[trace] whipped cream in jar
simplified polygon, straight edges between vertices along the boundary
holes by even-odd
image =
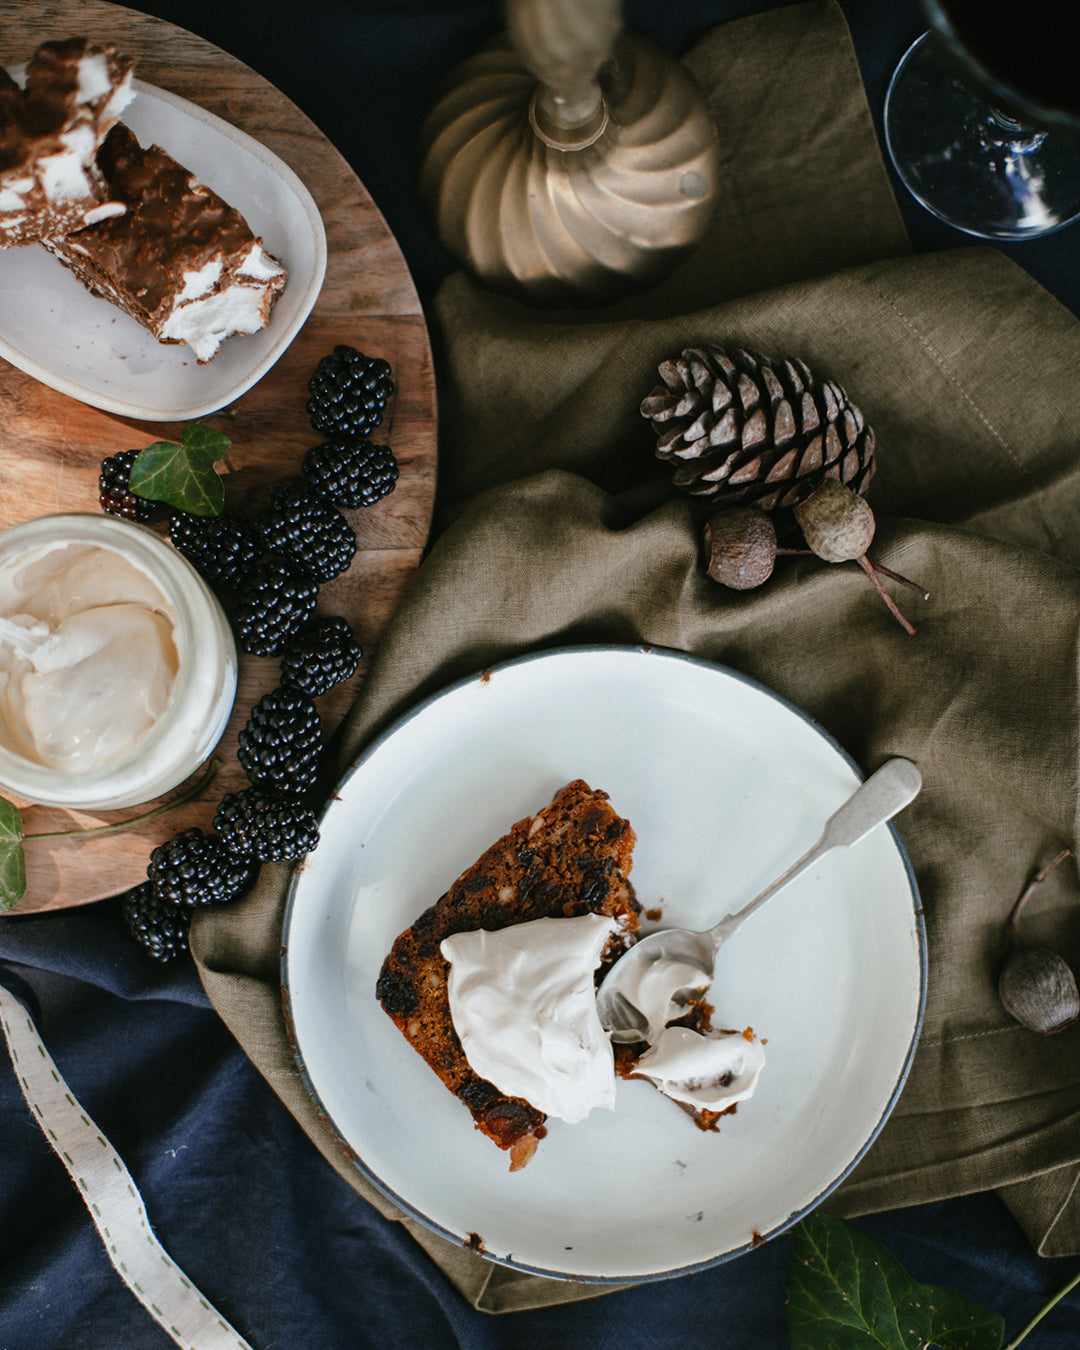
[[[148,803],[187,779],[212,752],[225,728],[236,695],[237,653],[229,624],[216,598],[189,562],[168,543],[144,526],[105,515],[67,514],[33,520],[0,533],[0,791],[31,803],[77,809],[111,809]]]

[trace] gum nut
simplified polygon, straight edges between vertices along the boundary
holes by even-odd
[[[794,513],[809,547],[816,555],[829,562],[849,561],[863,556],[869,547],[875,531],[875,519],[869,503],[855,491],[833,478],[827,478],[805,500],[795,506]]]
[[[777,537],[772,519],[761,510],[743,507],[735,507],[715,513],[706,523],[704,540],[708,558],[706,570],[710,578],[730,588],[740,590],[752,589],[764,583],[772,573],[777,553]]]
[[[1055,1034],[1072,1025],[1080,1016],[1080,995],[1073,972],[1064,958],[1045,948],[1031,947],[1013,952],[1002,969],[998,984],[999,996],[1007,1012],[1016,1020],[1031,1030],[1045,1034]]]

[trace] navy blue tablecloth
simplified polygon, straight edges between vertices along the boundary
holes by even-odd
[[[786,1350],[783,1288],[789,1241],[779,1237],[751,1254],[703,1272],[546,1309],[493,1316],[472,1310],[401,1226],[383,1219],[327,1165],[209,1008],[190,962],[159,968],[134,949],[112,903],[5,923],[0,931],[0,979],[26,1002],[71,1091],[126,1161],[164,1248],[256,1350],[642,1350]],[[141,1308],[113,1270],[79,1195],[24,1103],[9,1066],[0,1063],[0,1349],[5,1350],[170,1350],[174,1342]],[[879,1215],[859,1222],[887,1244],[917,1280],[952,1286],[1003,1315],[1013,1335],[1074,1272],[1076,1261],[1039,1259],[996,1197],[981,1195]],[[1033,1350],[1074,1350],[1080,1343],[1080,1299],[1073,1296],[1052,1311],[1029,1342]]]
[[[188,960],[160,968],[134,948],[111,901],[75,910],[0,920],[0,980],[27,1002],[62,1075],[129,1166],[163,1246],[257,1350],[529,1349],[546,1346],[593,1350],[783,1350],[786,1237],[706,1272],[542,1310],[491,1317],[471,1309],[404,1230],[378,1216],[323,1160],[238,1047],[210,1006]],[[415,193],[413,146],[435,80],[499,26],[501,9],[493,0],[269,0],[253,7],[228,0],[152,0],[144,9],[188,28],[244,60],[292,98],[330,137],[362,178],[400,242],[425,304],[451,265],[421,216]],[[81,1199],[26,1107],[7,1061],[0,1063],[0,1350],[164,1350],[174,1343],[139,1306],[114,1272]],[[978,1195],[863,1219],[918,1279],[954,1286],[1005,1317],[1010,1336],[1073,1274],[1078,1261],[1039,1259],[995,1196]],[[872,108],[879,119],[890,70],[921,28],[914,3],[844,0]],[[626,0],[626,21],[679,52],[717,22],[764,6],[748,0]],[[1079,227],[1007,250],[1075,312],[1080,314],[1080,271],[1073,263]],[[1031,1350],[1071,1350],[1080,1345],[1080,1296],[1073,1294],[1030,1337]],[[918,249],[954,248],[972,241],[936,222],[897,188],[913,241]]]

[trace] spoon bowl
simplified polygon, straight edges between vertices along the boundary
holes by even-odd
[[[684,1004],[687,992],[705,987],[712,978],[716,953],[749,916],[828,852],[839,847],[850,847],[913,800],[922,786],[921,772],[912,761],[893,757],[861,784],[840,808],[829,817],[816,843],[752,900],[705,931],[675,928],[660,930],[643,937],[616,961],[604,978],[597,992],[597,1007],[601,1022],[614,1042],[627,1043],[652,1039],[662,1028],[642,1007],[644,991],[652,986],[654,996],[647,1000],[651,1007]]]

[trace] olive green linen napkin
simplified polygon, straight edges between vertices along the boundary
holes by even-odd
[[[868,1154],[828,1203],[848,1215],[997,1187],[1041,1252],[1080,1253],[1080,1026],[1048,1039],[1022,1029],[1003,1014],[994,989],[1005,917],[1030,871],[1076,839],[1080,521],[1080,419],[1073,387],[1080,364],[1080,324],[1018,268],[990,248],[912,257],[884,172],[842,14],[828,0],[737,21],[710,32],[687,59],[709,96],[724,140],[726,186],[716,228],[698,257],[650,296],[594,314],[541,314],[488,294],[459,273],[443,284],[432,315],[441,383],[440,515],[437,537],[383,638],[345,732],[342,767],[409,706],[455,679],[522,652],[575,643],[642,642],[684,650],[745,672],[809,711],[868,772],[890,754],[907,755],[922,767],[926,787],[900,821],[925,904],[930,970],[924,1033],[899,1104]],[[858,567],[789,557],[765,587],[741,594],[719,588],[701,572],[696,505],[673,491],[637,409],[661,359],[697,342],[751,346],[775,356],[794,355],[843,384],[877,431],[879,470],[869,493],[880,523],[873,556],[930,589],[930,601],[896,592],[919,631],[909,638],[891,618]],[[299,1080],[281,1016],[278,958],[287,869],[266,867],[254,892],[236,906],[198,914],[191,943],[207,993],[238,1040],[329,1161],[385,1214],[402,1217],[361,1178],[322,1125]],[[597,1287],[542,1279],[495,1266],[402,1219],[465,1296],[483,1310],[502,1311],[591,1296]],[[1071,863],[1051,873],[1031,910],[1032,932],[1080,963],[1076,873]]]

